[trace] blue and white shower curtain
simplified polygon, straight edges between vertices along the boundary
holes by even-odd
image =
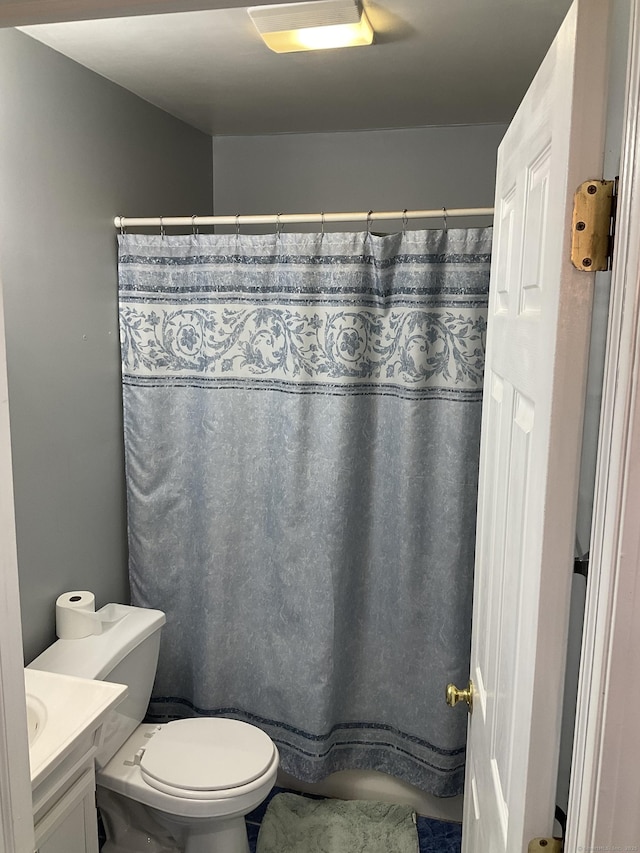
[[[167,612],[150,719],[161,720],[194,715],[223,715],[259,725],[277,742],[283,768],[301,780],[316,781],[336,770],[359,768],[385,771],[441,797],[462,791],[467,713],[444,705],[445,684],[468,679],[478,456],[491,229],[409,232],[382,237],[366,233],[120,237],[120,307],[132,602]]]

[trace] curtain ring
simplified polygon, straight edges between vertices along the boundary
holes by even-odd
[[[280,238],[282,231],[283,226],[280,220],[281,213],[278,213],[276,216],[277,221],[276,226],[276,238]]]
[[[447,215],[446,208],[444,207],[442,208],[443,212],[444,230],[446,233],[448,229],[447,222]]]
[[[240,225],[239,221],[240,215],[238,212],[235,216],[235,250],[234,248],[235,255],[234,260],[239,262],[239,245],[240,229]]]
[[[126,230],[123,224],[123,221],[124,217],[120,215],[119,219],[119,223],[120,235],[123,236],[126,234]]]
[[[406,207],[403,211],[402,218],[402,226],[403,236],[404,234],[405,236],[408,223],[407,211]]]
[[[325,216],[324,212],[321,212],[321,236],[324,237],[325,231]]]
[[[373,210],[369,210],[367,216],[366,229],[368,234],[371,234],[371,230],[372,220]]]
[[[192,215],[191,219],[192,223],[192,232],[193,236],[197,238],[199,234],[199,231],[195,223],[195,222],[197,215]]]
[[[163,217],[161,216],[159,217],[160,223],[160,235],[163,240],[165,236],[165,229],[163,223]]]

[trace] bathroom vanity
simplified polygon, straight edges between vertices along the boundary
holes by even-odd
[[[98,853],[94,758],[101,741],[108,715],[126,696],[127,688],[122,685],[51,673],[27,668],[25,672],[25,682],[36,853]]]

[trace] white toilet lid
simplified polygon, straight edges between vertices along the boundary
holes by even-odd
[[[275,746],[266,733],[254,726],[238,721],[219,718],[199,718],[174,721],[164,725],[149,741],[140,760],[140,768],[148,784],[188,791],[216,791],[248,784],[264,774],[274,758]]]

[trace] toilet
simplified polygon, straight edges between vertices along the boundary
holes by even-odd
[[[104,723],[102,740],[96,756],[97,798],[108,838],[102,853],[174,853],[249,853],[244,817],[267,797],[275,782],[279,759],[276,746],[261,729],[243,722],[220,718],[192,718],[161,724],[143,724],[155,677],[161,630],[166,620],[161,611],[109,603],[95,614],[101,620],[102,632],[78,639],[59,639],[30,664],[29,668],[125,684],[130,688],[127,696]]]

